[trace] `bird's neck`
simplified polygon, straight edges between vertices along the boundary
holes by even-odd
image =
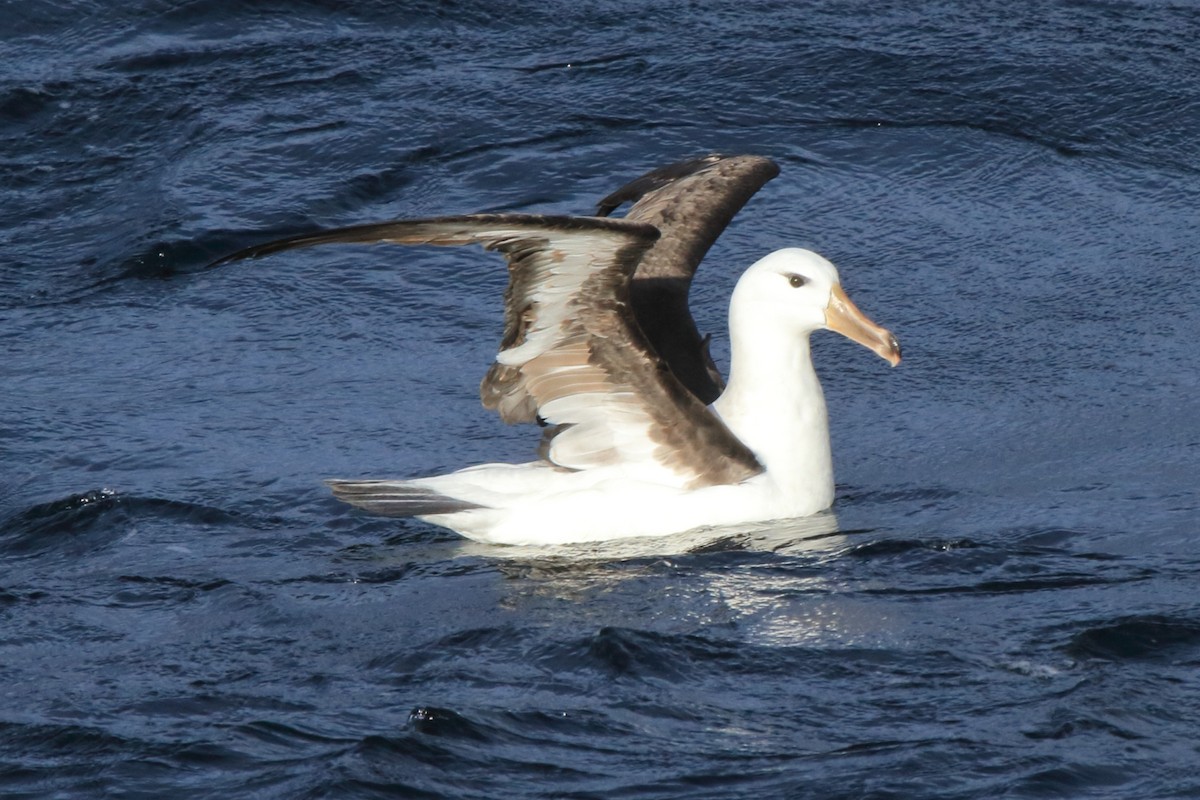
[[[822,390],[812,363],[808,336],[782,335],[753,320],[738,319],[731,313],[731,357],[729,378],[725,391],[712,406],[735,435],[753,451],[784,494],[803,495],[806,504],[825,498],[824,508],[833,500],[833,477],[826,408]]]

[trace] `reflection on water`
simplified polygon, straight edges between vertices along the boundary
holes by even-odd
[[[499,605],[522,618],[534,618],[557,603],[567,602],[577,609],[596,609],[591,624],[598,629],[640,616],[648,598],[653,598],[659,629],[684,631],[709,626],[737,626],[749,642],[797,644],[828,635],[832,619],[805,619],[809,611],[789,612],[787,599],[833,592],[825,561],[846,550],[848,539],[838,531],[837,515],[830,510],[807,518],[696,530],[672,535],[555,547],[511,547],[464,541],[453,547],[460,559],[479,559],[505,579],[497,588]],[[577,610],[577,624],[591,615]],[[632,604],[623,615],[619,609],[627,603]],[[665,588],[661,582],[673,575]]]

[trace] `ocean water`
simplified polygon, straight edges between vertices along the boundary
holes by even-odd
[[[1022,798],[1200,798],[1200,359],[1200,10],[1190,1],[558,3],[98,1],[4,3],[0,68],[0,795],[15,798]],[[206,270],[206,263],[242,245],[319,226],[478,210],[587,213],[601,196],[650,168],[706,152],[767,154],[783,166],[710,252],[693,291],[694,312],[723,363],[727,295],[741,269],[778,246],[810,246],[838,264],[850,296],[903,342],[906,360],[897,370],[832,334],[813,342],[830,409],[839,497],[831,513],[778,526],[550,550],[478,546],[428,524],[366,517],[329,498],[322,477],[419,475],[531,454],[537,432],[504,426],[480,408],[475,390],[499,338],[503,261],[476,251],[333,246]]]

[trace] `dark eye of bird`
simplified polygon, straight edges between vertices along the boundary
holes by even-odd
[[[802,286],[807,282],[805,278],[798,274],[790,274],[788,278],[790,286],[794,288],[798,288]]]

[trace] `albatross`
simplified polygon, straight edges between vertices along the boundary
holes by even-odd
[[[780,170],[764,157],[711,155],[655,169],[602,199],[594,216],[555,216],[515,213],[461,215],[365,224],[325,230],[255,245],[214,262],[220,264],[324,243],[476,244],[504,255],[508,268],[503,339],[480,387],[482,403],[508,423],[535,422],[543,429],[537,459],[524,463],[489,463],[431,477],[326,481],[337,498],[373,513],[420,519],[487,543],[534,545],[597,541],[808,516],[832,506],[834,483],[825,400],[810,354],[810,333],[827,328],[861,344],[895,366],[902,356],[895,336],[865,316],[843,291],[835,265],[809,249],[787,248],[770,253],[749,267],[736,283],[729,306],[730,365],[724,382],[688,309],[689,286],[703,256],[745,202]],[[625,203],[631,204],[623,217],[610,216]]]

